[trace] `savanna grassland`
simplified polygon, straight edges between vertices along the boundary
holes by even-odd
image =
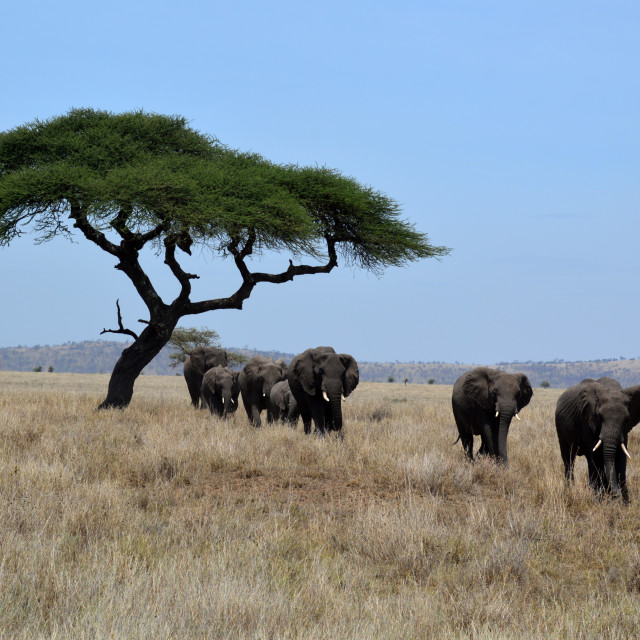
[[[345,439],[308,437],[283,425],[253,429],[240,411],[225,423],[191,408],[182,378],[146,376],[139,378],[130,408],[97,412],[108,376],[1,372],[0,385],[0,638],[592,638],[638,638],[640,625],[640,427],[631,433],[629,476],[632,505],[593,498],[586,485],[586,464],[579,458],[576,487],[566,490],[552,416],[559,390],[538,390],[509,435],[510,468],[504,469],[487,460],[466,463],[451,414],[449,386],[362,383],[345,404]]]

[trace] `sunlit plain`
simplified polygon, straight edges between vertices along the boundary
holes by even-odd
[[[629,478],[632,505],[594,498],[586,485],[586,464],[579,458],[574,488],[566,489],[552,415],[560,390],[535,389],[532,402],[510,428],[508,470],[482,458],[473,464],[466,462],[450,410],[451,386],[362,383],[345,403],[345,439],[308,437],[281,424],[254,429],[241,409],[227,423],[191,408],[182,377],[141,376],[131,406],[125,410],[96,411],[109,379],[104,375],[0,372],[0,574],[0,637],[233,638],[631,638],[640,635],[640,473],[640,428],[631,432]]]

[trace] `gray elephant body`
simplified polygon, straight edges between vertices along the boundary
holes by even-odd
[[[240,392],[239,379],[239,372],[236,372],[227,367],[216,366],[208,370],[204,375],[201,390],[202,401],[207,404],[212,414],[216,413],[219,417],[226,418],[230,413],[234,413],[238,407],[238,397]]]
[[[326,431],[334,430],[341,433],[343,423],[341,402],[357,387],[359,380],[359,370],[355,360],[350,354],[337,354],[332,347],[318,347],[313,349],[308,349],[294,358],[289,366],[288,376],[291,392],[298,405],[306,434],[311,433],[311,423],[313,419],[317,435],[324,435]]]
[[[297,403],[291,391],[289,381],[283,380],[273,385],[270,395],[270,404],[272,416],[275,421],[281,420],[284,423],[288,423],[294,427],[300,414]]]
[[[512,418],[524,407],[528,404],[533,394],[532,388],[526,375],[519,373],[514,374],[484,367],[478,367],[460,376],[454,385],[452,395],[452,407],[460,439],[469,459],[473,461],[473,435],[480,435],[482,444],[478,453],[488,455],[507,465],[508,460],[507,453],[507,436]]]
[[[610,378],[596,380],[587,379],[568,389],[558,398],[555,415],[556,428],[567,482],[573,482],[575,457],[579,455],[587,457],[589,484],[596,493],[608,491],[628,502],[629,497],[626,479],[626,449],[629,431],[640,421],[640,385],[623,389],[618,382]]]
[[[193,406],[197,408],[200,405],[202,384],[204,374],[210,369],[217,366],[226,367],[228,363],[227,350],[201,346],[194,349],[184,362],[183,369],[185,379]]]
[[[271,411],[270,402],[271,389],[277,382],[286,379],[287,365],[283,358],[276,361],[269,357],[253,356],[240,373],[239,382],[243,403],[249,419],[252,424],[257,427],[261,427],[261,420],[260,415],[262,411],[267,410],[267,422],[271,423],[274,419]]]

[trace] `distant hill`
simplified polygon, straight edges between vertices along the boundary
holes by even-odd
[[[110,373],[122,351],[128,343],[112,341],[99,340],[95,341],[73,342],[55,346],[39,345],[31,347],[21,346],[0,348],[0,370],[30,371],[39,366],[45,373],[51,366],[55,372],[88,373]],[[493,367],[513,372],[523,372],[529,377],[534,387],[546,380],[553,388],[566,388],[587,377],[597,378],[607,376],[617,379],[624,387],[640,384],[640,359],[614,359],[582,362],[522,362],[487,364]],[[433,362],[389,363],[359,362],[361,381],[389,382],[390,377],[396,383],[403,383],[406,378],[411,383],[452,384],[464,372],[477,365],[469,364]],[[182,375],[181,368],[169,367],[169,349],[165,348],[143,371],[148,375]],[[273,351],[264,351],[246,348],[227,347],[227,350],[250,356],[259,355],[285,359],[288,363],[296,354]]]

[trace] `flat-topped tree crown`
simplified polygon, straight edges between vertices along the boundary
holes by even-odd
[[[112,374],[105,406],[126,406],[131,399],[134,379],[167,342],[181,316],[226,308],[240,308],[259,282],[283,283],[303,274],[328,273],[341,261],[378,273],[388,266],[402,266],[416,259],[445,256],[448,249],[430,245],[427,236],[400,218],[400,208],[395,200],[329,168],[274,164],[258,155],[229,149],[214,138],[191,129],[183,117],[151,114],[141,111],[117,114],[89,109],[75,109],[64,115],[44,121],[37,120],[0,134],[0,245],[6,245],[24,232],[33,232],[40,241],[71,234],[71,227],[77,228],[86,238],[116,258],[116,267],[128,276],[149,310],[149,320],[140,335],[123,327],[118,306],[118,329],[108,331],[130,334],[136,341],[124,351]],[[176,248],[190,254],[194,244],[219,255],[231,255],[243,279],[239,288],[226,297],[191,301],[191,280],[200,276],[183,271],[176,255]],[[163,301],[137,259],[139,251],[149,243],[164,253],[164,261],[181,286],[175,300]],[[292,259],[281,273],[252,272],[246,262],[253,253],[272,250],[288,252],[295,260],[308,255],[315,263],[294,265]]]

